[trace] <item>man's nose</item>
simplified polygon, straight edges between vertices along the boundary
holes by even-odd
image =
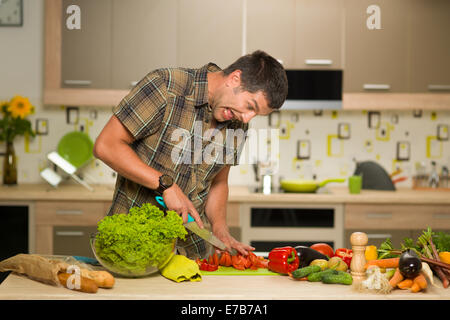
[[[242,119],[244,123],[248,123],[250,120],[256,116],[256,113],[254,111],[250,111],[248,112],[247,112],[243,114],[242,115]]]

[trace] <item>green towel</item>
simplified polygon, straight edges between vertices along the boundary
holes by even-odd
[[[198,264],[194,261],[189,259],[182,255],[174,255],[170,261],[160,271],[163,276],[167,278],[176,282],[187,281],[193,281],[191,282],[201,281],[202,279]]]

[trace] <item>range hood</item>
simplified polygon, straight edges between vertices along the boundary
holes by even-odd
[[[280,110],[316,110],[327,109],[336,110],[342,108],[342,90],[343,74],[342,70],[301,70],[287,69],[286,72],[288,80],[288,94],[287,99]]]

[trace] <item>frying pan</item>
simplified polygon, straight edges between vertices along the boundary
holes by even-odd
[[[281,180],[280,185],[283,190],[287,192],[312,193],[316,192],[317,189],[324,186],[328,183],[333,182],[344,182],[347,180],[342,178],[341,179],[337,178],[338,179],[327,179],[321,182],[313,180]]]

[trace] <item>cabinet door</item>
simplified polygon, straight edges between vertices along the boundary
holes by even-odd
[[[375,4],[372,0],[345,0],[346,17],[345,26],[345,55],[344,78],[344,92],[405,92],[409,91],[407,70],[408,64],[408,39],[407,24],[409,4],[410,0],[398,0],[394,1],[386,0],[377,1],[376,4],[380,10],[367,13],[368,7]],[[367,21],[371,22],[373,17],[379,13],[380,29],[369,29]]]
[[[112,0],[112,63],[111,67],[112,73],[112,89],[129,89],[149,72],[157,68],[170,67],[176,66],[176,50],[177,4],[177,0]]]
[[[343,23],[344,9],[342,1],[336,0],[296,0],[295,30],[295,55],[294,64],[296,68],[309,69],[318,69],[327,68],[338,69],[342,67],[342,55]]]
[[[62,87],[110,88],[111,84],[111,0],[63,0],[62,25]],[[71,14],[66,13],[67,8],[71,5],[78,5],[80,9],[80,29],[74,29],[70,30],[66,25],[66,19],[70,19]]]
[[[90,243],[90,236],[96,232],[97,230],[96,226],[55,226],[53,229],[53,255],[74,255],[90,257],[94,258],[95,257],[92,251]]]
[[[241,0],[229,0],[225,1],[219,0],[180,0],[178,3],[178,10],[177,14],[178,20],[177,45],[176,47],[177,55],[177,66],[198,68],[210,62],[216,63],[220,68],[225,68],[242,55],[242,31],[243,9]]]
[[[295,9],[296,5],[295,0],[281,0],[277,1],[269,0],[247,0],[247,23],[246,42],[247,52],[250,53],[256,50],[262,50],[282,61],[285,68],[295,68],[294,54],[295,40]]]
[[[411,46],[409,51],[411,58],[410,68],[411,70],[411,92],[437,92],[441,91],[450,92],[450,1],[446,0],[436,0],[432,1],[422,0],[411,0],[411,6],[410,28]]]

